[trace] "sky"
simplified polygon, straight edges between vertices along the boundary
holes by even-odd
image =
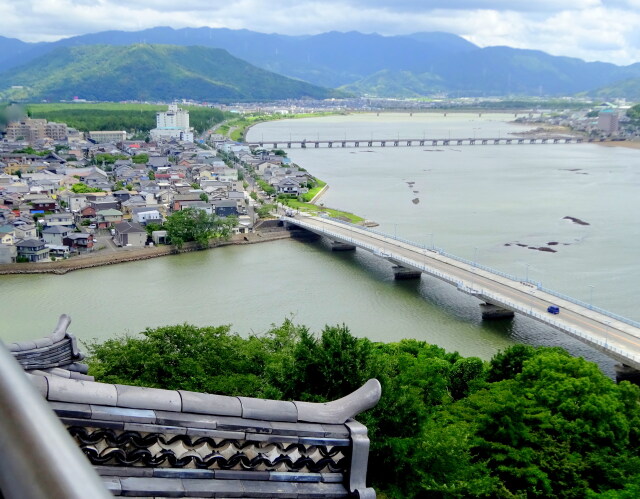
[[[65,37],[108,30],[134,31],[158,26],[185,27],[222,27],[292,35],[315,34],[330,31],[354,31],[392,35],[429,31],[441,31],[456,34],[481,47],[499,45],[544,51],[551,54],[575,57],[588,61],[601,61],[624,65],[640,62],[640,0],[235,0],[0,0],[0,35],[29,42],[52,41]]]

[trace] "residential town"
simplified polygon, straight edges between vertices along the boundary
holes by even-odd
[[[5,139],[0,144],[0,263],[45,262],[100,251],[117,251],[171,243],[161,226],[171,214],[188,208],[201,210],[221,218],[237,217],[234,234],[251,233],[258,218],[269,216],[269,194],[299,195],[305,193],[314,180],[312,176],[291,163],[281,151],[251,151],[247,145],[232,142],[227,139],[193,141],[193,130],[189,128],[188,112],[171,105],[166,113],[158,112],[158,126],[146,140],[127,140],[125,131],[89,132],[86,136],[61,124],[26,118],[8,125]]]

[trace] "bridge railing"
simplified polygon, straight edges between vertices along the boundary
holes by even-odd
[[[640,357],[634,355],[630,355],[628,351],[622,349],[608,342],[608,337],[603,340],[594,336],[588,334],[583,331],[567,325],[567,324],[555,319],[549,314],[543,314],[536,312],[531,309],[505,299],[501,296],[481,290],[474,290],[479,294],[514,310],[557,328],[567,332],[572,335],[583,339],[590,343],[597,345],[609,351],[613,352],[626,359],[634,362],[640,365]]]
[[[507,279],[533,285],[541,291],[556,297],[624,323],[640,329],[640,322],[631,319],[601,308],[559,292],[542,286],[541,282],[530,279],[526,277],[519,277],[476,262],[458,256],[447,252],[443,249],[414,242],[394,235],[390,235],[371,228],[358,225],[326,215],[320,217],[345,225],[362,230],[415,247],[436,252],[441,255],[456,261]]]

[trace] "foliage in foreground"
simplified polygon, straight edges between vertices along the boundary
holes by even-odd
[[[593,364],[570,356],[560,348],[535,348],[518,344],[496,355],[489,364],[473,357],[467,359],[416,339],[386,344],[352,336],[346,326],[326,326],[318,336],[288,320],[264,334],[243,338],[231,332],[229,326],[199,327],[187,324],[145,330],[141,336],[124,337],[89,346],[91,372],[99,381],[244,396],[315,401],[333,400],[349,393],[373,376],[381,381],[384,396],[375,408],[357,417],[368,427],[371,440],[370,482],[391,497],[629,497],[636,497],[640,487],[639,431],[640,427],[640,389],[626,382],[616,385]]]

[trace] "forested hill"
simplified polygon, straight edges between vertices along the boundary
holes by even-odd
[[[114,339],[90,347],[90,373],[103,382],[287,400],[321,401],[335,400],[359,388],[368,378],[377,378],[382,384],[382,398],[377,406],[356,418],[367,426],[371,440],[368,475],[370,483],[389,498],[424,497],[449,498],[489,497],[506,498],[548,497],[607,499],[640,497],[640,388],[627,382],[617,384],[603,375],[595,364],[571,356],[561,349],[516,345],[487,362],[473,357],[467,358],[415,339],[386,344],[354,337],[345,326],[326,326],[319,336],[313,335],[305,328],[287,321],[264,334],[247,338],[231,333],[229,327],[198,327],[185,324],[145,330],[142,334]]]
[[[0,99],[59,100],[78,98],[101,101],[144,100],[168,101],[184,98],[206,101],[249,101],[312,97],[323,98],[341,95],[337,92],[260,69],[232,56],[224,50],[201,47],[138,44],[125,46],[97,45],[59,48],[19,68],[15,68],[0,75]]]

